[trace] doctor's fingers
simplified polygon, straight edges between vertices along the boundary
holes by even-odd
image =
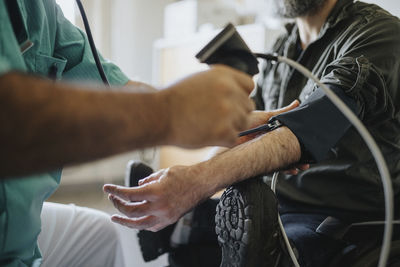
[[[231,124],[235,131],[235,141],[237,138],[237,131],[241,131],[247,129],[248,129],[250,122],[250,117],[248,112],[243,110],[237,110],[236,113],[237,115],[235,119],[231,121]]]
[[[240,116],[244,117],[248,120],[249,120],[250,114],[255,108],[255,104],[254,103],[243,90],[240,89],[237,84],[233,83],[232,82],[229,86],[233,91],[233,93],[226,95],[224,99],[221,103],[222,103],[221,108],[224,108],[231,113],[236,116],[240,114]],[[232,118],[234,117],[233,115]]]
[[[122,213],[129,217],[141,217],[151,215],[151,202],[128,202],[123,200],[116,196],[114,196],[110,194],[109,196],[109,200],[113,203],[114,207],[120,211]]]
[[[252,100],[245,96],[241,98],[235,98],[231,100],[227,99],[229,102],[229,108],[230,116],[225,117],[225,120],[221,124],[221,129],[229,129],[229,132],[225,131],[224,135],[228,141],[226,145],[233,145],[237,138],[237,133],[243,130],[248,129],[250,123],[251,113],[254,109],[254,104]],[[222,127],[225,126],[225,128]]]
[[[251,92],[254,88],[254,81],[251,76],[243,72],[230,67],[225,66],[223,67],[228,68],[232,71],[233,77],[235,80],[247,94],[247,95],[251,93]],[[223,65],[219,65],[217,66],[221,66]]]
[[[287,174],[296,175],[300,172],[298,171],[303,171],[309,169],[310,165],[308,164],[300,164],[293,166],[293,167],[283,171],[283,173]]]
[[[284,107],[278,109],[272,110],[270,112],[271,117],[287,112],[293,109],[298,107],[300,104],[301,103],[297,100],[294,100],[288,105]]]
[[[239,104],[239,107],[242,107],[245,112],[248,113],[252,112],[256,107],[253,100],[251,100],[247,94],[243,91],[239,90],[239,92],[235,95],[236,99],[237,102],[233,102]],[[233,98],[233,95],[232,96]]]
[[[159,224],[159,218],[155,216],[149,216],[138,218],[129,218],[118,215],[113,215],[111,218],[113,222],[135,229],[142,230],[149,229],[154,226],[158,224]]]
[[[149,200],[153,194],[152,191],[153,190],[151,187],[144,185],[145,186],[131,187],[127,187],[119,186],[111,184],[107,184],[103,186],[103,191],[105,192],[116,196],[127,201],[138,201]]]
[[[309,169],[310,168],[310,164],[300,164],[296,165],[296,169],[297,168],[300,170],[304,170],[302,171]]]

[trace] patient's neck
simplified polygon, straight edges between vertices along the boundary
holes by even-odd
[[[315,12],[311,14],[296,18],[296,22],[298,26],[301,44],[301,47],[304,49],[311,43],[317,39],[320,31],[322,27],[326,21],[330,13],[334,7],[338,0],[327,0],[322,7],[321,7]]]

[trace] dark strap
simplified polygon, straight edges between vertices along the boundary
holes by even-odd
[[[8,12],[10,21],[12,25],[14,33],[18,42],[20,45],[24,43],[25,43],[28,38],[23,21],[19,6],[16,0],[5,0],[6,5]]]

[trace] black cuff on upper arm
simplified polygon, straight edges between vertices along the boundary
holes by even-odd
[[[345,133],[350,128],[351,124],[334,104],[333,104],[320,87],[313,94],[296,109],[283,113],[272,118],[272,120],[277,119],[294,133],[300,143],[302,150],[301,162],[318,162],[324,159],[329,150],[336,145],[336,144]],[[340,88],[331,86],[330,87],[343,102],[351,109],[355,112],[357,108],[356,102],[350,97],[345,94]]]

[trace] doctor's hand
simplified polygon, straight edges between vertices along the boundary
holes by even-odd
[[[198,179],[200,170],[192,167],[182,166],[175,166],[170,168],[161,170],[141,180],[138,187],[126,187],[108,184],[103,187],[104,192],[109,193],[109,199],[118,210],[126,216],[112,215],[112,221],[128,227],[142,230],[157,231],[175,222],[187,212],[193,208],[200,202],[213,194],[210,190],[211,186]]]
[[[250,114],[254,109],[254,105],[248,96],[254,87],[253,81],[251,77],[243,73],[232,68],[220,65],[216,65],[208,70],[190,76],[170,86],[161,92],[165,96],[164,103],[168,104],[169,118],[169,131],[166,133],[169,139],[170,144],[191,148],[210,145],[227,146],[233,146],[236,140],[238,132],[249,127]]]
[[[298,100],[296,100],[289,104],[289,105],[279,109],[268,111],[253,111],[250,117],[248,130],[262,125],[268,123],[269,120],[273,117],[280,114],[291,110],[297,108],[300,104]],[[251,134],[238,138],[235,145],[239,145],[246,142],[251,140],[260,135],[264,133],[262,132],[259,132]]]

